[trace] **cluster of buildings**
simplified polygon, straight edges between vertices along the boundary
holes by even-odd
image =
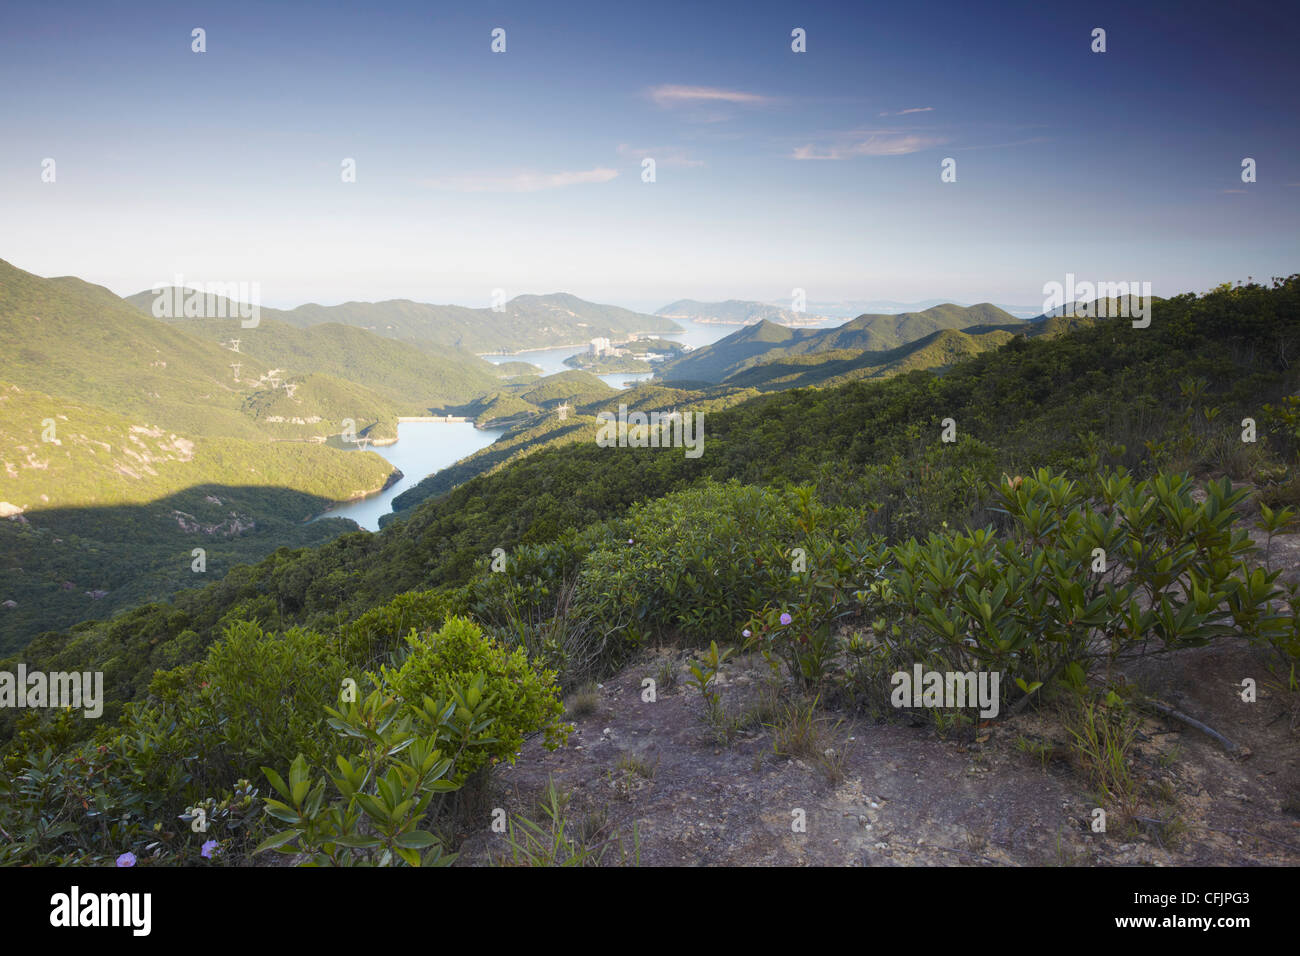
[[[642,361],[655,361],[659,357],[648,352],[634,352],[627,348],[616,347],[611,344],[611,340],[606,337],[598,337],[590,340],[588,353],[596,357],[625,357]],[[636,341],[636,333],[629,335],[629,343]]]

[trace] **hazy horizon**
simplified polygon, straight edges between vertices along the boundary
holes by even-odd
[[[883,313],[913,308],[919,311],[941,303],[967,306],[988,303],[1011,312],[1032,312],[1039,314],[1048,310],[1041,304],[1034,304],[1031,298],[1021,301],[976,300],[969,297],[928,296],[908,301],[883,295],[870,297],[843,297],[822,300],[808,299],[804,311],[812,315],[823,315],[827,318],[840,318],[830,312],[818,313],[818,307],[842,310],[854,305],[875,306]],[[507,301],[523,296],[574,295],[588,302],[619,307],[640,313],[653,314],[677,301],[686,300],[708,303],[731,301],[753,302],[789,309],[791,299],[765,299],[752,295],[736,294],[708,298],[689,294],[679,295],[663,300],[601,299],[568,289],[555,288],[544,291],[527,289],[509,294]],[[438,306],[457,306],[480,309],[490,307],[488,302],[423,299],[413,299],[408,296],[380,296],[373,298],[346,297],[335,299],[308,299],[276,302],[263,293],[256,305],[286,312],[304,306],[332,307],[352,303],[375,303],[400,300]],[[108,282],[96,282],[123,299],[146,292],[161,285],[171,286],[174,277],[136,289],[125,289]],[[1153,297],[1162,298],[1187,292],[1203,293],[1224,282],[1246,281],[1244,276],[1233,279],[1225,278],[1198,289],[1152,290]],[[0,256],[0,260],[46,279],[74,278],[92,281],[84,275],[54,272],[43,274],[25,266],[20,262]],[[201,290],[205,282],[220,282],[224,280],[185,275],[185,287]],[[1272,277],[1253,275],[1254,281],[1266,283]]]

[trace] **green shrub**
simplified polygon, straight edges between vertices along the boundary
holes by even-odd
[[[413,630],[426,630],[441,627],[448,615],[466,612],[463,591],[456,589],[404,593],[341,626],[338,631],[341,652],[350,662],[368,670],[386,662],[391,654],[404,648],[404,638]]]
[[[741,624],[767,601],[792,600],[799,590],[801,561],[794,548],[804,548],[803,562],[809,562],[815,541],[848,538],[861,526],[861,515],[849,507],[828,508],[818,503],[809,487],[777,489],[707,481],[697,486],[632,508],[615,541],[593,552],[581,568],[578,599],[601,620],[614,621],[625,615],[636,632],[678,632],[701,643],[723,634],[738,638]]]
[[[1207,484],[1205,501],[1196,502],[1189,475],[1160,475],[1137,483],[1124,469],[1096,476],[1097,500],[1086,499],[1079,485],[1045,468],[1026,478],[1004,479],[997,491],[1011,528],[1001,536],[992,527],[958,532],[947,529],[885,549],[879,539],[812,544],[808,573],[798,578],[798,596],[768,603],[748,623],[750,642],[804,685],[818,684],[838,665],[843,654],[836,626],[856,617],[874,618],[871,642],[859,635],[847,666],[875,683],[881,661],[898,661],[897,648],[907,646],[928,669],[1000,672],[1002,692],[1017,705],[1057,677],[1078,688],[1101,665],[1107,669],[1134,655],[1204,644],[1236,632],[1279,651],[1285,661],[1294,644],[1295,616],[1281,611],[1275,571],[1250,566],[1247,559],[1256,549],[1238,521],[1247,492],[1224,480]]]
[[[555,672],[531,663],[522,647],[509,651],[466,618],[451,616],[437,632],[421,634],[413,630],[407,637],[411,652],[397,670],[382,668],[383,678],[401,698],[414,706],[427,697],[436,700],[451,700],[454,692],[480,674],[484,675],[483,695],[495,699],[489,714],[493,720],[492,733],[497,742],[489,748],[465,754],[455,768],[454,780],[458,783],[491,762],[503,761],[513,762],[527,734],[542,731],[547,748],[556,749],[573,729],[561,722],[564,714]]]
[[[890,578],[896,597],[892,607],[908,622],[918,622],[930,633],[936,652],[954,671],[999,670],[1024,697],[1058,676],[1078,687],[1098,664],[1107,668],[1137,654],[1201,645],[1239,631],[1250,639],[1268,642],[1285,631],[1286,618],[1276,610],[1275,572],[1249,567],[1245,559],[1254,549],[1245,529],[1233,526],[1246,491],[1233,489],[1227,480],[1208,483],[1206,501],[1195,502],[1189,475],[1162,475],[1137,483],[1123,470],[1099,478],[1101,501],[1087,502],[1076,484],[1043,468],[1032,477],[1003,480],[1000,492],[1014,528],[1010,535],[998,538],[990,529],[932,535],[923,543],[911,541],[891,550]]]
[[[295,628],[283,634],[267,634],[257,624],[243,623],[229,626],[223,639],[210,647],[205,661],[155,675],[149,702],[128,705],[118,745],[141,791],[194,800],[227,788],[262,765],[285,764],[301,752],[316,762],[331,751],[331,736],[325,723],[325,707],[338,703],[344,679],[362,675],[338,654],[335,642],[316,632]]]
[[[327,805],[325,779],[311,780],[311,767],[300,753],[289,766],[288,781],[270,767],[261,768],[280,799],[268,798],[265,813],[289,827],[267,837],[253,852],[275,851],[291,854],[306,854],[314,866],[342,866],[447,865],[454,860],[437,836],[421,826],[436,813],[435,799],[459,789],[464,774],[453,773],[458,764],[473,765],[472,755],[485,755],[496,741],[491,735],[495,719],[488,714],[501,702],[497,696],[484,693],[485,675],[480,672],[461,685],[446,681],[451,696],[436,701],[426,696],[417,703],[400,701],[384,680],[363,699],[327,709],[339,748],[329,765],[339,771],[327,774],[335,796]],[[375,675],[366,675],[373,686]]]

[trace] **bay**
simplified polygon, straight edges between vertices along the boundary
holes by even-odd
[[[429,422],[418,421],[398,423],[398,442],[384,446],[369,446],[369,450],[378,453],[403,473],[403,477],[381,492],[356,501],[341,504],[318,517],[349,517],[367,530],[378,530],[380,517],[392,511],[391,502],[394,497],[430,475],[489,445],[505,432],[501,429],[477,429],[472,422]]]
[[[399,440],[390,446],[370,446],[403,473],[403,477],[384,491],[360,500],[339,505],[319,517],[348,517],[367,530],[377,530],[380,517],[391,512],[391,499],[425,478],[490,444],[505,431],[500,429],[478,429],[470,422],[403,422],[398,425]],[[586,345],[529,350],[512,354],[486,354],[481,357],[496,364],[510,361],[524,361],[540,367],[546,376],[570,370],[563,360],[586,350]],[[697,350],[737,331],[741,326],[700,323],[687,319],[675,319],[684,331],[661,336]],[[654,377],[652,373],[614,373],[597,376],[613,388],[625,388]],[[827,320],[823,325],[842,324],[842,320]]]
[[[587,345],[580,345],[531,350],[510,354],[485,354],[481,357],[495,364],[511,361],[528,362],[541,368],[545,376],[573,370],[563,362],[567,357],[587,351]],[[677,341],[693,349],[708,345],[739,330],[742,326],[700,323],[687,319],[673,319],[684,330],[677,333],[665,333],[659,336],[665,339]],[[651,380],[653,372],[641,373],[612,373],[597,376],[613,388],[622,388],[637,382]],[[828,320],[827,324],[843,324],[838,320]]]

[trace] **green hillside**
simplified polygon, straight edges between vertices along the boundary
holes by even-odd
[[[0,382],[0,516],[0,594],[15,605],[0,612],[0,650],[16,650],[38,633],[163,597],[196,582],[190,551],[195,547],[207,549],[207,575],[222,575],[236,563],[256,560],[279,547],[322,543],[353,525],[341,520],[303,524],[329,504],[378,490],[388,479],[392,467],[377,454],[349,454],[314,443],[263,443],[219,436],[187,437],[85,405]],[[50,442],[40,416],[55,403],[59,409]]]
[[[3,825],[26,841],[2,846],[16,862],[108,862],[128,843],[166,863],[195,857],[188,844],[159,849],[161,826],[207,795],[235,807],[231,791],[263,766],[283,769],[303,755],[282,794],[300,806],[321,766],[349,769],[338,728],[399,754],[411,744],[381,735],[427,695],[426,719],[460,721],[443,739],[484,766],[519,753],[525,733],[562,738],[560,692],[626,674],[627,662],[651,646],[751,648],[761,639],[782,694],[807,694],[807,721],[893,712],[884,683],[903,664],[1006,670],[992,733],[1011,728],[1016,711],[1080,698],[1122,708],[1142,700],[1116,662],[1176,649],[1247,644],[1280,680],[1268,693],[1282,695],[1300,657],[1295,616],[1242,524],[1251,482],[1262,506],[1299,504],[1297,405],[1300,369],[1287,359],[1300,340],[1300,275],[1272,286],[1227,287],[1159,302],[1149,329],[1109,318],[1053,336],[1018,336],[937,373],[924,370],[836,387],[775,391],[706,413],[704,456],[688,459],[677,448],[604,448],[574,433],[549,432],[555,443],[423,502],[376,534],[345,534],[317,547],[280,550],[191,591],[37,637],[17,656],[34,670],[102,670],[108,703],[98,721],[47,710],[0,709],[0,755],[8,782],[38,765],[73,779],[111,765],[90,796],[122,823],[110,837],[59,789],[52,796],[10,784]],[[216,542],[222,533],[167,501],[170,517],[131,507],[99,518],[103,526],[168,519]],[[970,714],[956,727],[949,708],[911,707],[917,717],[964,741],[991,731]],[[241,859],[282,825],[258,816],[248,833],[222,830],[224,852]],[[343,678],[355,673],[371,696],[327,725]],[[1098,546],[1118,556],[1111,578],[1092,567]],[[632,389],[629,401],[667,401],[672,389]],[[489,695],[466,692],[468,672],[492,681]],[[1257,441],[1242,441],[1243,417],[1259,420]],[[105,549],[102,577],[129,555]],[[492,738],[477,741],[474,728],[490,715]],[[792,548],[807,556],[807,568],[791,572]],[[36,554],[49,537],[15,545]]]
[[[765,356],[779,351],[804,337],[816,334],[810,331],[797,331],[765,320],[741,329],[709,345],[698,348],[676,359],[667,362],[655,373],[658,380],[706,383],[718,383]]]
[[[380,335],[428,347],[456,348],[476,354],[517,351],[556,346],[582,344],[595,337],[625,338],[630,332],[672,332],[681,330],[673,321],[612,306],[591,303],[568,294],[522,295],[505,302],[502,310],[418,303],[406,299],[372,303],[350,302],[335,306],[309,304],[274,314],[274,318],[301,327],[327,323],[337,323],[362,328]]]
[[[651,384],[641,384],[631,390],[618,391],[608,388],[602,393],[574,394],[569,396],[573,403],[563,421],[552,398],[548,411],[528,403],[529,414],[519,416],[506,433],[489,446],[430,476],[395,497],[392,502],[394,512],[379,519],[381,528],[410,514],[411,510],[429,498],[444,494],[475,477],[490,474],[540,451],[564,445],[593,441],[598,425],[596,415],[605,410],[616,415],[619,404],[626,405],[629,411],[697,411],[711,414],[755,397],[757,390],[715,386],[705,390],[678,389]]]
[[[464,410],[479,428],[494,428],[523,423],[537,416],[539,412],[538,407],[522,399],[517,393],[507,389],[499,389],[477,399],[469,404]]]
[[[328,622],[357,615],[407,590],[461,584],[478,572],[493,549],[548,542],[568,530],[619,516],[632,502],[652,499],[711,477],[751,483],[813,482],[828,498],[878,503],[873,522],[888,536],[906,535],[949,522],[986,519],[977,488],[1000,475],[1043,464],[1077,470],[1096,450],[1092,432],[1129,467],[1181,464],[1230,470],[1263,481],[1273,457],[1295,454],[1295,435],[1270,425],[1266,445],[1242,448],[1237,422],[1249,411],[1266,424],[1265,403],[1277,404],[1300,387],[1300,372],[1280,362],[1276,349],[1262,347],[1281,338],[1300,341],[1300,276],[1274,289],[1251,287],[1159,302],[1151,328],[1135,331],[1127,320],[1104,320],[1057,337],[1016,338],[999,348],[958,363],[941,376],[925,371],[826,389],[799,389],[765,394],[706,416],[704,456],[692,460],[670,449],[608,449],[582,439],[539,451],[408,510],[377,534],[346,535],[317,549],[284,553],[204,591],[178,596],[171,609],[142,609],[135,625],[125,618],[114,625],[123,640],[174,643],[182,629],[192,629],[207,644],[228,615],[253,617],[269,628]],[[1188,420],[1181,386],[1192,374],[1205,380],[1200,401],[1219,408],[1225,425],[1210,425],[1200,413]],[[107,661],[106,624],[78,630],[78,665]],[[51,668],[73,664],[63,636],[33,642],[25,658]],[[125,662],[113,665],[122,687],[140,689],[148,676]],[[961,439],[951,446],[937,440],[943,418],[954,418]],[[1300,499],[1295,484],[1275,485],[1272,500]],[[179,610],[185,626],[165,623]]]
[[[994,305],[985,303],[968,307],[944,304],[920,312],[891,315],[862,315],[836,328],[792,330],[767,321],[748,327],[665,365],[659,376],[666,381],[701,383],[720,383],[753,366],[803,355],[850,350],[865,352],[888,352],[944,330],[957,330],[975,326],[997,325],[1014,327],[1023,323]]]
[[[188,436],[83,404],[0,382],[0,487],[7,503],[30,513],[51,508],[84,508],[146,502],[200,483],[295,488],[305,494],[327,500],[343,500],[379,488],[392,468],[378,455],[346,455],[322,445],[255,442],[221,436]],[[56,406],[50,441],[44,440],[48,427],[43,416]]]
[[[426,350],[356,327],[334,323],[300,327],[263,315],[256,328],[243,329],[238,319],[167,319],[181,330],[229,348],[237,340],[240,354],[268,367],[285,369],[293,373],[317,372],[354,382],[417,414],[463,402],[496,386],[500,373],[496,367],[474,355],[453,349]],[[136,304],[147,308],[149,300],[135,299]]]
[[[237,382],[230,366],[230,353],[216,344],[197,339],[135,309],[107,290],[73,279],[43,279],[0,261],[0,337],[7,343],[0,368],[0,378],[27,389],[90,403],[188,434],[219,434],[255,439],[258,428],[238,411],[248,384],[267,373],[266,365],[249,358]]]
[[[779,359],[768,360],[735,373],[727,379],[727,384],[769,391],[779,389],[837,385],[858,379],[881,378],[921,369],[943,369],[957,361],[1000,346],[1010,340],[1014,333],[999,328],[978,334],[955,330],[945,329],[903,346],[882,352],[841,349],[789,355]]]
[[[544,415],[545,411],[566,404],[574,406],[604,399],[618,392],[595,375],[585,371],[575,370],[558,373],[540,378],[531,376],[505,383],[493,391],[464,406],[460,412],[473,418],[479,427],[527,426]]]
[[[303,520],[322,511],[330,501],[362,486],[357,476],[342,472],[321,479],[333,487],[329,496],[315,496],[280,486],[193,484],[175,493],[136,504],[38,510],[0,522],[0,591],[6,604],[0,607],[0,654],[17,652],[44,631],[56,632],[88,620],[105,620],[132,607],[169,599],[180,591],[224,578],[234,567],[257,562],[279,549],[319,546],[356,527],[345,519]],[[195,548],[204,549],[204,571],[195,570]],[[156,660],[164,666],[167,652]]]
[[[564,403],[581,404],[600,400],[619,394],[619,390],[608,385],[594,374],[579,370],[574,370],[547,376],[536,383],[523,388],[519,393],[520,398],[539,407],[548,407]]]
[[[43,279],[0,262],[0,328],[10,346],[0,356],[0,515],[1,589],[12,604],[0,616],[0,646],[14,649],[42,631],[168,595],[195,581],[186,556],[196,546],[209,548],[211,574],[286,546],[323,542],[354,525],[340,520],[303,525],[331,503],[379,491],[390,479],[392,467],[375,453],[357,455],[318,442],[353,418],[358,434],[392,438],[400,406],[360,385],[328,375],[291,376],[283,369],[231,351],[143,313],[105,289],[71,278]]]
[[[242,409],[265,430],[276,437],[303,440],[321,440],[350,431],[354,435],[384,441],[395,440],[397,436],[397,416],[404,414],[424,414],[424,408],[410,403],[395,403],[360,385],[331,375],[313,373],[286,379],[275,387],[256,390],[245,399]]]
[[[504,378],[515,378],[525,376],[540,376],[543,372],[542,368],[532,363],[517,361],[507,361],[492,365],[497,375]]]

